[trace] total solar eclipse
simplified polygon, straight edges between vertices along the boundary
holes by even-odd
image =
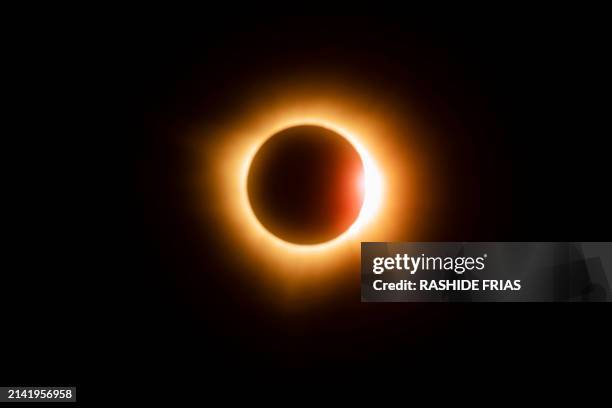
[[[267,139],[255,154],[248,171],[247,186],[249,203],[259,222],[270,232],[282,240],[301,245],[313,245],[331,240],[345,232],[358,218],[364,199],[364,166],[357,150],[345,137],[325,127],[310,125],[301,125],[287,128],[274,134]]]

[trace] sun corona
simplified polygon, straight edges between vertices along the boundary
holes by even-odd
[[[215,200],[216,207],[208,206],[219,226],[220,237],[229,248],[250,262],[260,265],[259,269],[268,273],[275,271],[287,279],[319,276],[329,278],[336,275],[331,272],[359,259],[361,241],[391,241],[407,237],[407,221],[411,216],[413,201],[408,193],[418,188],[415,168],[418,161],[415,153],[396,143],[396,132],[410,132],[410,126],[395,120],[387,111],[377,112],[371,109],[370,100],[357,94],[352,90],[343,98],[338,91],[320,90],[310,86],[303,89],[284,90],[278,94],[267,93],[271,102],[264,104],[255,103],[237,112],[235,121],[197,130],[200,135],[208,133],[215,136],[203,150],[210,153],[199,179],[200,200]],[[329,129],[344,138],[358,154],[363,168],[361,176],[355,178],[356,189],[362,189],[362,202],[355,217],[338,234],[315,243],[294,242],[276,235],[263,225],[253,208],[249,198],[249,172],[257,153],[270,137],[282,131],[297,126],[314,126]]]

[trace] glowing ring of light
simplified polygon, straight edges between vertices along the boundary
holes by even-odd
[[[272,239],[277,243],[293,250],[302,251],[316,251],[325,249],[357,234],[365,224],[369,222],[380,208],[384,192],[383,177],[375,161],[370,154],[363,146],[355,134],[337,125],[327,121],[310,119],[297,122],[277,129],[271,132],[269,136],[260,140],[249,153],[241,173],[242,184],[241,193],[241,200],[246,203],[251,220]],[[266,229],[257,218],[250,204],[248,197],[247,180],[252,161],[262,145],[273,135],[289,127],[311,125],[326,128],[333,131],[346,139],[357,151],[362,161],[364,173],[363,179],[364,199],[359,213],[356,219],[349,228],[336,237],[323,243],[307,245],[294,243],[283,240]]]
[[[235,116],[223,121],[203,123],[193,129],[191,143],[187,146],[193,153],[194,164],[200,169],[193,178],[196,197],[194,210],[201,214],[205,233],[214,235],[245,271],[275,275],[279,282],[290,286],[301,281],[318,282],[339,279],[346,273],[351,273],[356,269],[344,267],[350,264],[359,265],[361,242],[410,240],[418,230],[420,219],[418,209],[428,208],[430,194],[420,189],[427,184],[428,175],[422,171],[427,157],[414,141],[421,140],[421,131],[406,111],[395,111],[393,101],[375,93],[339,85],[339,81],[323,84],[318,80],[299,84],[267,84],[253,90],[252,97],[244,96],[244,102],[236,106]],[[247,180],[252,161],[262,144],[279,131],[296,125],[311,125],[325,127],[344,137],[358,152],[364,167],[364,200],[357,218],[349,228],[332,240],[319,244],[307,245],[288,242],[271,233],[260,222],[254,213],[248,197]],[[265,103],[261,103],[261,95],[265,95]],[[419,190],[419,200],[413,199]]]

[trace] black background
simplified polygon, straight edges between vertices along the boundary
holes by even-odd
[[[191,171],[178,140],[193,123],[228,120],[243,91],[259,81],[311,72],[329,72],[393,93],[398,101],[415,102],[420,118],[437,126],[444,188],[451,200],[440,205],[421,241],[609,241],[608,158],[603,88],[604,35],[597,24],[556,24],[544,20],[499,23],[494,21],[415,29],[413,22],[397,17],[270,17],[262,18],[207,18],[195,25],[175,22],[122,25],[119,32],[107,26],[66,53],[78,57],[87,54],[94,71],[62,70],[65,81],[74,80],[84,100],[59,93],[55,100],[71,99],[82,109],[60,112],[70,126],[38,122],[30,133],[44,133],[40,149],[24,148],[30,164],[15,174],[24,202],[15,218],[21,224],[12,237],[15,261],[3,284],[2,306],[4,313],[2,379],[10,384],[77,384],[87,396],[103,381],[154,384],[170,381],[200,381],[207,372],[224,384],[266,384],[272,377],[300,381],[313,375],[339,380],[389,367],[405,370],[457,371],[476,363],[491,367],[585,367],[608,354],[607,304],[360,304],[358,274],[331,299],[293,313],[281,312],[235,270],[236,264],[215,237],[215,221],[208,230],[187,207],[192,198],[182,182]],[[46,62],[62,59],[65,55],[46,50]],[[46,103],[46,111],[59,108]]]

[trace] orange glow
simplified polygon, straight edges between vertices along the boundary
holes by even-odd
[[[258,270],[272,271],[291,280],[304,277],[333,276],[332,271],[359,260],[361,241],[390,241],[409,238],[411,219],[415,218],[414,201],[423,182],[416,149],[405,144],[413,130],[404,116],[400,120],[377,99],[376,109],[372,107],[373,95],[360,94],[354,90],[331,86],[325,90],[312,87],[279,86],[260,91],[264,100],[255,100],[237,113],[234,122],[215,128],[207,126],[195,132],[196,141],[200,132],[213,132],[212,143],[198,142],[205,166],[197,181],[201,199],[199,205],[203,207],[216,203],[215,209],[207,209],[219,223],[225,239],[232,250],[260,266]],[[356,181],[365,189],[364,201],[358,217],[349,229],[331,241],[314,245],[300,245],[287,242],[273,235],[262,226],[253,213],[247,195],[247,175],[254,155],[267,138],[281,130],[295,125],[314,125],[326,127],[347,138],[360,154],[364,167],[364,179]]]

